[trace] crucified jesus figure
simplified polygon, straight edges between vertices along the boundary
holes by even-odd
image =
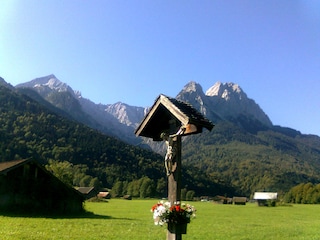
[[[167,147],[167,151],[165,157],[165,164],[166,172],[167,176],[170,176],[172,172],[174,172],[175,169],[173,169],[174,161],[174,157],[175,159],[177,149],[176,142],[176,137],[183,134],[186,128],[185,127],[181,127],[178,131],[177,133],[170,135],[166,133],[161,133],[161,137],[166,143]]]

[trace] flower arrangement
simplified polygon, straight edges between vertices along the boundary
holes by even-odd
[[[154,222],[155,225],[159,225],[161,226],[167,223],[185,224],[190,223],[191,218],[194,218],[196,215],[196,210],[192,205],[188,204],[177,202],[171,206],[170,202],[165,202],[161,201],[151,207],[151,212],[153,212],[153,216]]]

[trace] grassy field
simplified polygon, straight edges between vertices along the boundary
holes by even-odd
[[[152,240],[166,240],[166,228],[153,225],[152,215],[150,211],[151,206],[158,200],[128,200],[112,199],[107,203],[93,203],[87,202],[85,206],[87,210],[93,213],[78,217],[59,218],[49,217],[38,217],[6,216],[0,215],[0,240],[11,239],[58,239],[56,240],[71,239],[91,239]],[[224,205],[219,205],[208,202],[195,202],[191,203],[197,208],[197,218],[193,220],[188,226],[188,233],[182,236],[184,240],[198,239],[219,240],[217,239],[256,240],[276,239],[283,240],[316,240],[320,239],[320,205],[296,205],[289,207],[259,207],[254,204],[247,204],[246,206]]]

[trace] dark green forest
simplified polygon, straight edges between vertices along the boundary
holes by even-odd
[[[287,192],[284,198],[284,202],[290,203],[305,204],[319,204],[320,202],[320,183],[316,184],[314,184],[309,182],[307,183],[302,183],[296,186],[292,187],[288,193]]]
[[[60,111],[56,112],[53,106],[49,111],[48,106],[42,105],[23,94],[11,90],[0,85],[0,156],[2,162],[18,159],[32,158],[38,161],[62,180],[68,184],[75,186],[99,186],[107,188],[114,188],[115,195],[130,194],[137,197],[166,196],[166,182],[162,156],[151,151],[129,145],[115,138],[107,136],[82,124],[60,115]],[[183,186],[186,191],[194,191],[198,194],[204,194],[211,195],[220,193],[227,194],[232,194],[235,190],[212,181],[196,168],[187,168],[187,171],[183,171]]]
[[[235,187],[238,192],[249,197],[256,191],[277,191],[280,195],[290,190],[291,187],[301,183],[310,182],[315,184],[320,182],[320,137],[311,135],[304,135],[295,130],[281,127],[274,127],[270,129],[251,132],[247,131],[243,126],[239,126],[231,122],[218,122],[212,132],[205,132],[198,136],[187,137],[183,143],[183,158],[184,162],[195,166],[203,171],[217,182]]]
[[[15,91],[0,85],[0,153],[1,161],[30,158],[36,159],[67,184],[75,186],[92,186],[112,188],[114,197],[129,194],[135,197],[166,197],[166,178],[165,174],[163,156],[148,150],[127,144],[115,138],[106,135],[76,121],[67,113],[51,105],[36,93],[28,91],[28,96],[22,91]],[[249,197],[256,191],[277,191],[282,197],[292,188],[302,183],[310,183],[316,186],[320,181],[320,137],[313,135],[305,135],[295,130],[278,126],[267,128],[245,116],[241,116],[237,119],[214,121],[215,127],[211,132],[205,130],[202,134],[183,137],[182,142],[182,177],[183,199],[201,195],[210,196],[221,195],[228,196],[241,195]],[[152,144],[162,144],[156,142]]]

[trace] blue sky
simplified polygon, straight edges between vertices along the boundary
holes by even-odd
[[[68,84],[75,90],[81,91],[83,96],[97,103],[111,104],[119,101],[135,106],[150,106],[160,93],[175,97],[189,81],[195,81],[203,87],[204,92],[216,82],[233,82],[239,84],[249,97],[255,100],[270,118],[273,124],[297,129],[303,133],[320,135],[320,96],[320,1],[316,0],[209,0],[194,1],[190,0],[177,1],[159,0],[116,1],[108,0],[48,0],[44,1],[32,0],[1,0],[0,5],[0,76],[13,85],[51,74],[55,74],[58,79]]]

